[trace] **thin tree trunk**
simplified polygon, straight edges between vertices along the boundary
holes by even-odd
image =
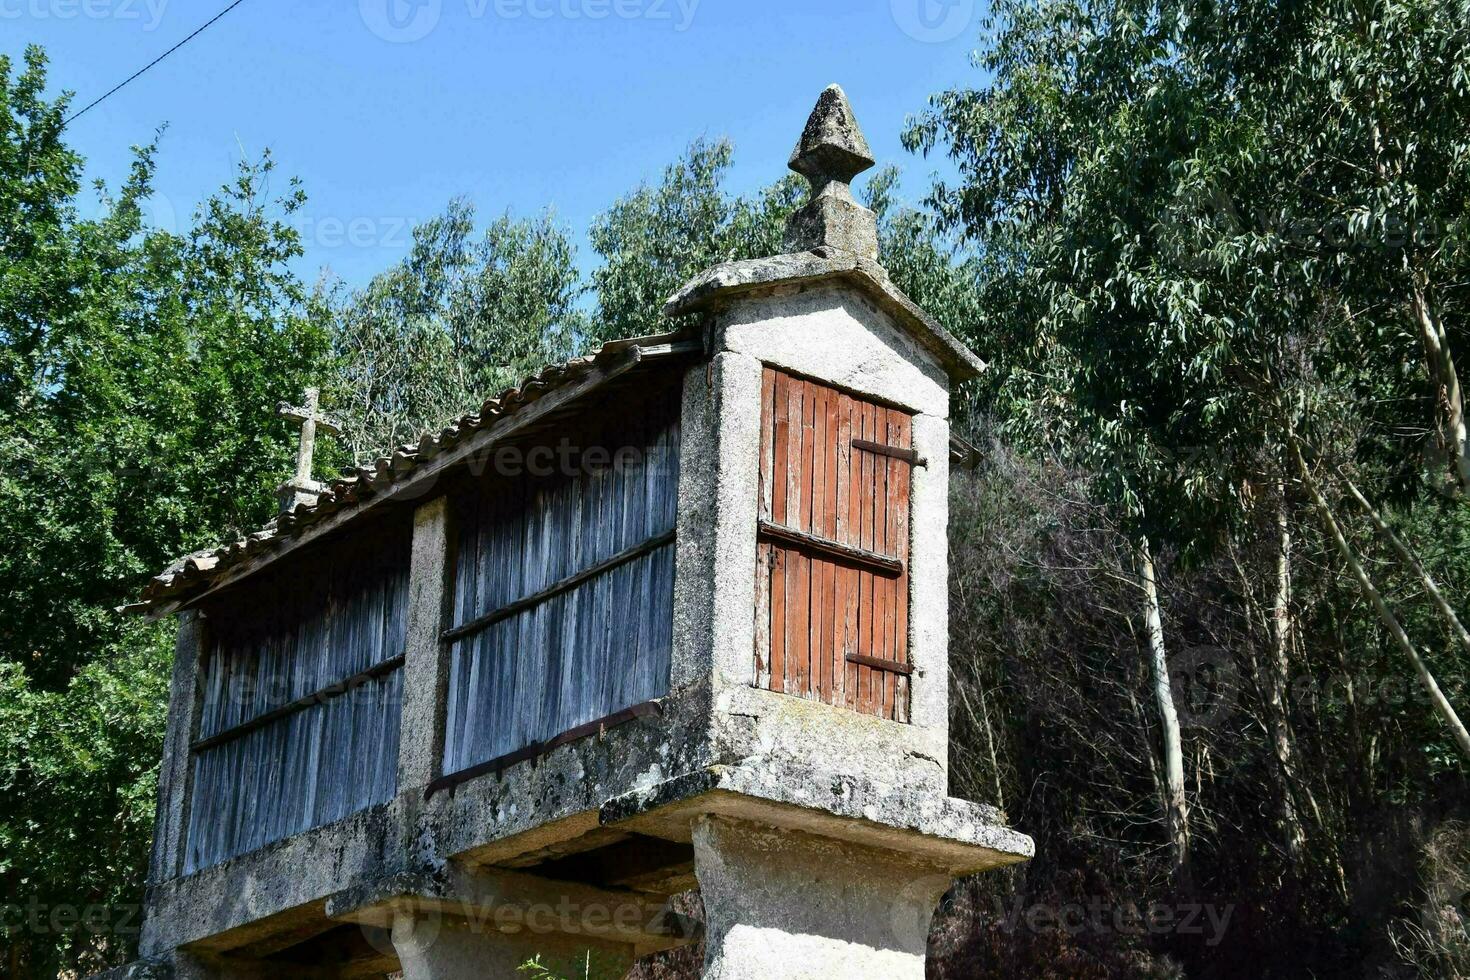
[[[1274,646],[1274,639],[1278,636],[1273,619],[1262,611],[1254,593],[1254,585],[1232,543],[1228,551],[1241,585],[1246,623],[1243,638],[1256,687],[1265,715],[1262,725],[1267,734],[1272,754],[1272,764],[1267,766],[1280,805],[1284,847],[1294,865],[1299,862],[1304,834],[1293,794],[1293,774],[1294,738],[1288,719],[1286,691],[1288,684],[1283,666],[1290,660],[1283,660],[1280,649]],[[1273,637],[1273,657],[1263,658],[1258,651],[1256,639],[1258,623],[1263,634]],[[1278,578],[1275,606],[1279,609],[1283,592]],[[1312,812],[1317,813],[1314,800]]]
[[[1138,575],[1144,598],[1144,608],[1150,666],[1161,724],[1161,746],[1165,779],[1163,803],[1176,883],[1183,884],[1188,878],[1189,856],[1188,808],[1185,791],[1181,729],[1172,693],[1154,565],[1148,537],[1141,537],[1137,549]]]
[[[986,733],[988,750],[995,784],[996,798],[995,806],[1001,810],[1005,808],[1003,789],[995,742],[995,737],[988,710],[988,699],[982,686],[978,691],[981,702],[982,716]]]
[[[1470,654],[1470,634],[1442,592],[1437,582],[1403,541],[1392,529],[1351,480],[1338,471],[1336,475],[1401,561],[1414,571],[1452,633],[1463,649]]]
[[[1424,344],[1430,377],[1435,384],[1437,396],[1443,403],[1445,431],[1449,444],[1450,462],[1455,478],[1454,488],[1458,495],[1470,494],[1470,450],[1460,382],[1446,335],[1441,324],[1435,318],[1428,302],[1422,278],[1416,273],[1413,287],[1411,305],[1414,318]]]
[[[1293,865],[1300,865],[1305,847],[1305,836],[1294,796],[1294,788],[1297,783],[1288,715],[1287,692],[1290,681],[1290,648],[1292,632],[1291,591],[1291,535],[1283,480],[1279,487],[1276,517],[1278,547],[1276,561],[1276,580],[1271,624],[1273,655],[1268,671],[1268,701],[1273,743],[1278,768],[1281,815],[1286,848]]]
[[[1449,728],[1465,759],[1470,762],[1470,734],[1443,692],[1412,642],[1369,577],[1351,548],[1309,470],[1294,438],[1293,453],[1303,482],[1317,509],[1325,527],[1350,570],[1360,589],[1400,648],[1410,660],[1436,712]]]

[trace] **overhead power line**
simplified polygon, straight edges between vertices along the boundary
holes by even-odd
[[[67,117],[63,122],[63,126],[67,125],[104,101],[144,74],[202,33],[245,0],[234,0],[230,4],[201,26],[152,61],[92,102],[80,110]]]

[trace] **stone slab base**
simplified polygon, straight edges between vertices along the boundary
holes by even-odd
[[[899,855],[790,831],[784,831],[720,817],[702,817],[694,828],[696,870],[705,904],[707,949],[704,976],[709,980],[923,980],[927,940],[933,910],[953,880],[947,870],[907,860]]]

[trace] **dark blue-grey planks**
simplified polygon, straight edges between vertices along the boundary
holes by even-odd
[[[196,737],[185,871],[194,871],[387,800],[395,794],[402,670],[393,663],[404,654],[409,539],[407,528],[377,526],[343,543],[331,544],[221,598],[206,617],[206,652],[202,666],[203,703]]]
[[[512,753],[618,711],[667,694],[669,682],[675,549],[671,540],[453,642],[443,771],[448,775]],[[619,405],[604,430],[554,446],[556,475],[514,479],[492,473],[461,500],[453,622],[457,627],[496,613],[673,531],[676,521],[679,447],[678,389],[651,393],[637,406]]]

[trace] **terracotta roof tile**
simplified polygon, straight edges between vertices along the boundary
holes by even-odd
[[[333,514],[383,493],[416,471],[423,464],[453,449],[499,420],[512,415],[550,393],[588,375],[596,367],[616,361],[620,356],[650,348],[667,348],[668,353],[686,352],[691,346],[686,335],[668,334],[608,342],[593,354],[549,366],[494,398],[488,399],[475,411],[459,418],[437,431],[423,434],[416,443],[404,445],[348,473],[328,481],[315,505],[299,505],[248,536],[179,558],[147,583],[138,602],[122,608],[127,611],[160,614],[202,592],[242,561],[259,558]]]

